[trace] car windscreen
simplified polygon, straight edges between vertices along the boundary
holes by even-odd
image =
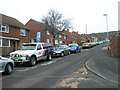
[[[27,45],[23,45],[21,49],[22,50],[35,50],[36,48],[36,44],[25,44]]]
[[[55,46],[54,49],[63,49],[65,47],[61,45],[62,46]]]
[[[76,45],[69,45],[69,47],[76,47]]]
[[[89,45],[89,43],[85,43],[82,45]]]

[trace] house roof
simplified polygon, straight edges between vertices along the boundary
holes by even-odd
[[[32,19],[31,19],[24,25],[28,25],[26,24],[31,21],[34,22],[42,28],[44,29],[45,27],[46,26],[42,23],[36,20]]]
[[[27,30],[31,30],[23,24],[15,18],[10,17],[2,14],[0,14],[0,17],[2,17],[2,21],[1,19],[2,23],[9,24],[7,25],[12,26],[18,28],[22,28]]]

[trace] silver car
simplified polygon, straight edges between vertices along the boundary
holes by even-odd
[[[8,58],[7,58],[0,56],[0,73],[2,73],[2,72],[6,74],[11,74],[13,72],[14,66],[14,61],[12,59]]]
[[[59,46],[55,46],[53,52],[54,50],[53,55],[54,56],[59,56],[63,57],[65,55],[69,55],[70,53],[70,47],[69,47],[66,45],[57,45]]]

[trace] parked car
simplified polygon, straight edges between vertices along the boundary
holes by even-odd
[[[16,65],[17,64],[21,63],[30,62],[28,63],[32,66],[36,65],[36,62],[42,59],[52,60],[50,59],[52,59],[53,49],[52,45],[48,43],[28,43],[24,44],[22,48],[20,49],[22,50],[18,50],[14,52],[11,52],[10,55],[11,59],[13,59]]]
[[[98,44],[95,42],[89,42],[89,43],[91,46],[92,47],[96,46]]]
[[[59,56],[63,57],[63,56],[68,54],[69,56],[70,52],[70,48],[66,45],[59,45],[54,47],[54,51],[53,56]]]
[[[14,61],[12,59],[8,58],[7,58],[0,56],[0,73],[2,73],[2,72],[6,74],[11,74],[13,72],[14,66]]]
[[[92,47],[90,43],[84,43],[82,46],[82,48],[88,48]]]
[[[75,53],[80,52],[81,52],[81,49],[78,44],[74,43],[75,44],[71,44],[67,45],[71,48],[70,49],[71,52],[77,52]]]

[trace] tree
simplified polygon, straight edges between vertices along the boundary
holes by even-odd
[[[56,35],[60,34],[66,29],[72,28],[71,25],[71,19],[69,19],[63,18],[63,15],[54,9],[51,9],[49,10],[47,15],[43,17],[42,21],[45,25],[45,30],[49,30],[49,31],[53,36],[53,43],[55,46],[55,41]]]

